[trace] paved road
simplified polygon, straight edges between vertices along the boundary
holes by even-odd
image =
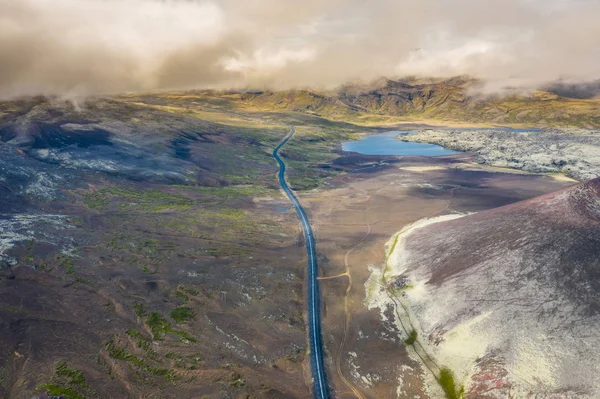
[[[295,128],[291,126],[291,131],[279,144],[273,151],[273,156],[279,165],[279,171],[278,176],[280,185],[294,206],[298,217],[301,221],[307,247],[308,263],[308,300],[309,332],[310,355],[314,385],[313,390],[316,398],[321,399],[325,399],[329,398],[327,382],[324,367],[321,335],[320,312],[320,301],[318,279],[318,268],[314,237],[310,223],[306,214],[299,201],[288,186],[285,177],[286,166],[282,159],[279,157],[278,152],[295,133]]]

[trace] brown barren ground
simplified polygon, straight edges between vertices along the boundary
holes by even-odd
[[[378,311],[369,311],[365,305],[365,282],[370,276],[369,265],[380,265],[384,261],[386,241],[405,225],[420,219],[455,212],[474,212],[501,206],[568,186],[574,183],[541,175],[531,175],[470,164],[470,155],[464,154],[438,158],[361,156],[357,154],[348,154],[335,162],[349,172],[330,180],[327,188],[304,194],[301,199],[310,216],[316,235],[322,275],[321,286],[323,301],[323,334],[329,370],[328,376],[338,398],[396,398],[400,378],[404,383],[404,391],[412,397],[425,398],[420,375],[423,371],[420,366],[409,357],[403,343],[393,331],[393,325],[383,325]]]

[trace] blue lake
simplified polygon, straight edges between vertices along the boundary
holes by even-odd
[[[361,140],[343,143],[342,146],[343,151],[360,153],[366,155],[393,155],[416,156],[438,156],[454,154],[457,152],[449,150],[437,145],[424,143],[416,143],[400,141],[396,139],[397,136],[407,134],[407,132],[395,131],[387,132],[363,137]]]

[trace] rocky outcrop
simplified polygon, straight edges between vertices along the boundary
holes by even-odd
[[[600,132],[586,129],[536,130],[520,131],[501,129],[461,130],[442,129],[444,130],[424,130],[412,135],[399,136],[399,140],[431,143],[455,150],[471,152],[478,154],[476,160],[480,163],[503,167],[515,168],[538,173],[553,173],[560,172],[579,180],[588,180],[600,176]]]

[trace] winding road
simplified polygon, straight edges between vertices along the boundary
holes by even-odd
[[[327,381],[324,368],[321,334],[320,311],[320,302],[318,278],[318,267],[314,236],[307,216],[299,201],[289,187],[285,179],[286,166],[282,159],[279,157],[278,152],[292,137],[295,133],[295,128],[291,127],[290,133],[276,146],[273,152],[273,156],[279,165],[278,177],[280,185],[295,208],[297,215],[301,222],[306,243],[308,260],[308,272],[307,277],[308,291],[309,341],[311,362],[313,378],[313,391],[316,398],[321,399],[325,399],[329,398]]]

